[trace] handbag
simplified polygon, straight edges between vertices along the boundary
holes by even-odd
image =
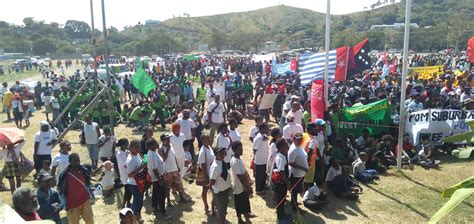
[[[34,169],[34,163],[26,158],[23,153],[20,152],[20,156],[19,165],[22,178],[25,179]]]
[[[209,185],[210,181],[208,177],[206,176],[205,176],[204,172],[199,164],[197,167],[195,179],[196,185],[201,186],[205,186]],[[207,165],[207,154],[205,148],[204,150],[205,155],[206,167]]]

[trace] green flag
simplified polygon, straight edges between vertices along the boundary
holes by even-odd
[[[352,133],[356,136],[359,136],[364,128],[367,128],[371,134],[380,134],[384,132],[388,132],[388,125],[390,125],[390,106],[388,103],[387,99],[386,99],[375,102],[361,106],[343,108],[339,116],[339,123],[337,124],[337,128],[341,133],[342,135],[346,136],[350,133]]]
[[[157,87],[155,82],[153,80],[145,71],[142,67],[138,67],[135,73],[132,77],[132,84],[142,93],[146,96],[148,96],[148,93],[152,90]]]

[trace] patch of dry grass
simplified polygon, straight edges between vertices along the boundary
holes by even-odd
[[[309,212],[303,215],[307,223],[343,222],[358,223],[425,223],[448,199],[440,199],[440,191],[445,188],[474,174],[474,161],[459,161],[450,157],[443,157],[440,170],[425,170],[419,167],[412,171],[405,171],[401,173],[391,170],[374,185],[364,186],[364,192],[357,203],[337,198],[330,195],[327,206],[317,213]],[[201,188],[194,184],[184,183],[186,191],[193,197],[194,202],[186,204],[177,204],[172,196],[175,207],[167,209],[173,219],[167,222],[160,220],[156,220],[151,210],[151,198],[145,198],[143,216],[146,223],[215,223],[215,218],[205,216],[204,207],[200,196]],[[95,223],[117,223],[119,206],[122,201],[122,190],[116,190],[114,196],[106,199],[98,199],[93,206]],[[269,191],[265,196],[252,196],[251,201],[252,211],[259,217],[252,219],[252,223],[276,223],[275,204],[272,199],[272,195]],[[472,195],[467,201],[454,210],[451,214],[444,218],[442,222],[463,223],[471,223],[474,209],[474,199]],[[31,120],[32,126],[25,129],[27,142],[23,149],[26,156],[32,158],[34,134],[39,130],[39,122],[46,118],[41,111],[35,113]],[[253,121],[245,120],[243,125],[239,127],[243,139],[244,151],[243,159],[249,169],[252,151],[248,136]],[[83,163],[89,163],[87,150],[79,144],[79,131],[72,131],[65,137],[72,143],[72,151],[79,154]],[[132,133],[131,129],[121,125],[115,130],[117,138],[141,139],[141,133]],[[233,200],[230,201],[227,219],[232,223],[237,223],[234,207]],[[0,197],[7,203],[11,205],[11,196],[9,192],[1,192]],[[24,185],[32,188],[32,177],[29,177]],[[2,126],[14,126],[14,123],[1,123]],[[6,120],[5,114],[0,114],[0,121]],[[53,154],[58,153],[58,145],[53,149]],[[162,131],[155,131],[155,137],[160,135]],[[64,210],[61,215],[67,223]],[[287,212],[292,211],[287,207]]]

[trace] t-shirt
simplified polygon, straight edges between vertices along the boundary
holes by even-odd
[[[127,158],[128,156],[126,151],[118,150],[116,153],[116,157],[118,169],[119,169],[120,179],[123,185],[126,185],[127,183],[128,176],[126,164]]]
[[[421,160],[425,160],[428,159],[431,154],[431,150],[428,150],[428,153],[425,153],[424,150],[420,150],[418,154]]]
[[[200,150],[198,156],[198,164],[200,165],[205,163],[206,165],[207,172],[209,172],[210,167],[212,163],[215,158],[215,156],[212,149],[203,145]]]
[[[329,169],[325,180],[328,182],[331,181],[333,181],[337,176],[342,175],[342,167],[339,167],[339,170],[337,170],[333,167],[331,166]]]
[[[320,188],[316,185],[311,187],[305,192],[305,193],[303,197],[303,201],[307,203],[315,202],[317,198],[321,193],[321,192]]]
[[[177,158],[184,158],[185,154],[184,150],[183,143],[186,139],[185,140],[185,135],[182,133],[180,133],[178,137],[174,134],[172,134],[170,139],[170,143],[174,150],[175,154]]]
[[[9,91],[7,92],[3,95],[3,104],[6,108],[7,107],[11,106],[11,103],[13,99],[13,95],[14,96],[12,92]]]
[[[283,129],[283,138],[287,140],[293,141],[293,138],[296,133],[303,133],[303,128],[301,125],[294,122],[289,122]]]
[[[267,162],[269,154],[269,146],[268,141],[269,141],[267,136],[260,133],[258,133],[253,142],[254,158],[254,164],[257,165],[265,165]]]
[[[98,144],[98,139],[99,137],[96,130],[98,128],[98,124],[96,122],[92,122],[90,125],[86,123],[84,123],[84,127],[83,127],[85,138],[85,143],[88,144]]]
[[[51,155],[52,149],[52,145],[47,145],[47,144],[52,142],[52,141],[57,139],[56,134],[53,130],[50,130],[45,132],[41,131],[37,132],[37,133],[35,136],[35,142],[38,142],[39,144],[37,152],[37,155]]]
[[[20,159],[20,155],[21,149],[25,143],[25,141],[24,141],[21,143],[16,145],[13,151],[14,151],[14,154],[7,149],[8,148],[3,148],[0,152],[0,157],[6,162],[11,162],[15,161],[15,157],[17,161],[18,160]]]
[[[191,140],[193,136],[192,137],[192,132],[191,130],[196,127],[195,123],[193,122],[191,118],[189,118],[185,120],[183,119],[178,119],[176,122],[180,124],[180,131],[184,134],[185,138],[185,140]]]
[[[174,150],[172,146],[170,144],[169,148],[167,148],[162,145],[160,147],[160,154],[162,157],[165,163],[165,172],[168,173],[178,171],[178,169],[176,159],[176,155]],[[167,157],[165,159],[165,155],[166,153]]]
[[[128,177],[128,174],[132,173],[134,171],[139,167],[140,167],[142,163],[142,159],[139,155],[135,155],[129,154],[126,161],[127,175],[127,184],[134,185],[136,185],[136,181],[135,181],[134,177]]]
[[[222,165],[223,161],[218,160],[214,160],[210,168],[210,174],[209,176],[211,180],[215,180],[215,184],[212,187],[214,193],[218,193],[226,190],[230,188],[231,186],[231,176],[229,171],[228,174],[226,181],[221,177],[222,169]]]
[[[159,177],[156,177],[154,172],[153,172],[156,168],[159,174],[159,175],[163,175],[165,172],[165,164],[163,160],[156,151],[152,151],[150,149],[147,154],[148,158],[147,160],[147,164],[148,172],[150,176],[152,181],[154,182],[159,180]]]
[[[365,165],[361,159],[359,158],[357,158],[352,164],[353,172],[354,176],[356,173],[360,174],[364,173],[366,169]]]
[[[288,152],[288,163],[295,163],[295,164],[303,167],[308,168],[307,155],[303,148],[298,146],[298,147],[293,144],[292,144]],[[289,170],[293,177],[302,177],[305,175],[306,171],[298,169],[290,165]]]
[[[259,132],[259,130],[257,126],[253,126],[250,130],[250,132],[249,137],[251,138],[255,138],[255,137]]]
[[[89,194],[83,184],[85,184],[85,174],[80,171],[77,172],[71,171],[68,172],[71,174],[66,176],[67,180],[67,190],[66,194],[67,202],[66,207],[69,209],[76,208],[85,203],[89,198]]]
[[[277,153],[274,164],[275,164],[276,170],[279,172],[285,171],[286,169],[287,164],[287,160],[285,156],[281,152]]]
[[[116,140],[115,136],[110,136],[108,140],[100,147],[100,149],[99,153],[100,157],[104,157],[111,158],[113,155],[113,147],[114,143]],[[106,137],[105,135],[101,135],[98,141],[99,143],[99,144],[105,141]]]
[[[220,102],[218,106],[213,100],[213,102],[209,104],[208,109],[207,111],[210,112],[214,111],[212,114],[212,118],[211,116],[212,121],[210,122],[215,123],[223,123],[224,121],[223,113],[225,112],[225,109],[223,104],[221,103]],[[214,110],[214,109],[217,105],[217,108]]]
[[[69,154],[57,153],[53,158],[51,164],[53,167],[56,166],[56,173],[55,175],[59,177],[59,176],[69,165]]]
[[[222,147],[227,149],[226,150],[227,153],[223,160],[225,163],[229,163],[231,159],[233,154],[233,150],[231,148],[231,143],[229,137],[224,136],[221,132],[217,136],[216,150],[217,149]]]
[[[232,178],[233,194],[235,195],[239,194],[243,192],[243,187],[241,182],[239,178],[238,179],[238,175],[242,175],[246,173],[247,172],[244,164],[242,160],[234,157],[233,156],[230,162]]]
[[[229,136],[232,140],[233,142],[240,141],[241,141],[241,135],[238,129],[234,129],[234,130],[229,129]]]
[[[294,122],[297,124],[302,125],[303,115],[303,114],[302,110],[299,110],[295,111],[289,111],[291,112],[288,112],[292,114],[294,118]]]

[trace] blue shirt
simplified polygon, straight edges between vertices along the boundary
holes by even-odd
[[[56,203],[57,203],[58,207],[61,205],[61,199],[59,194],[56,190],[51,188],[48,192],[43,192],[38,189],[36,190],[37,198],[38,203],[40,207],[37,211],[38,215],[44,220],[46,219],[50,219],[58,223],[60,222],[60,218],[59,211],[57,214],[53,214],[54,210],[54,208],[50,205]]]
[[[193,90],[194,89],[190,86],[186,86],[184,89],[184,93],[185,99],[194,99]]]

